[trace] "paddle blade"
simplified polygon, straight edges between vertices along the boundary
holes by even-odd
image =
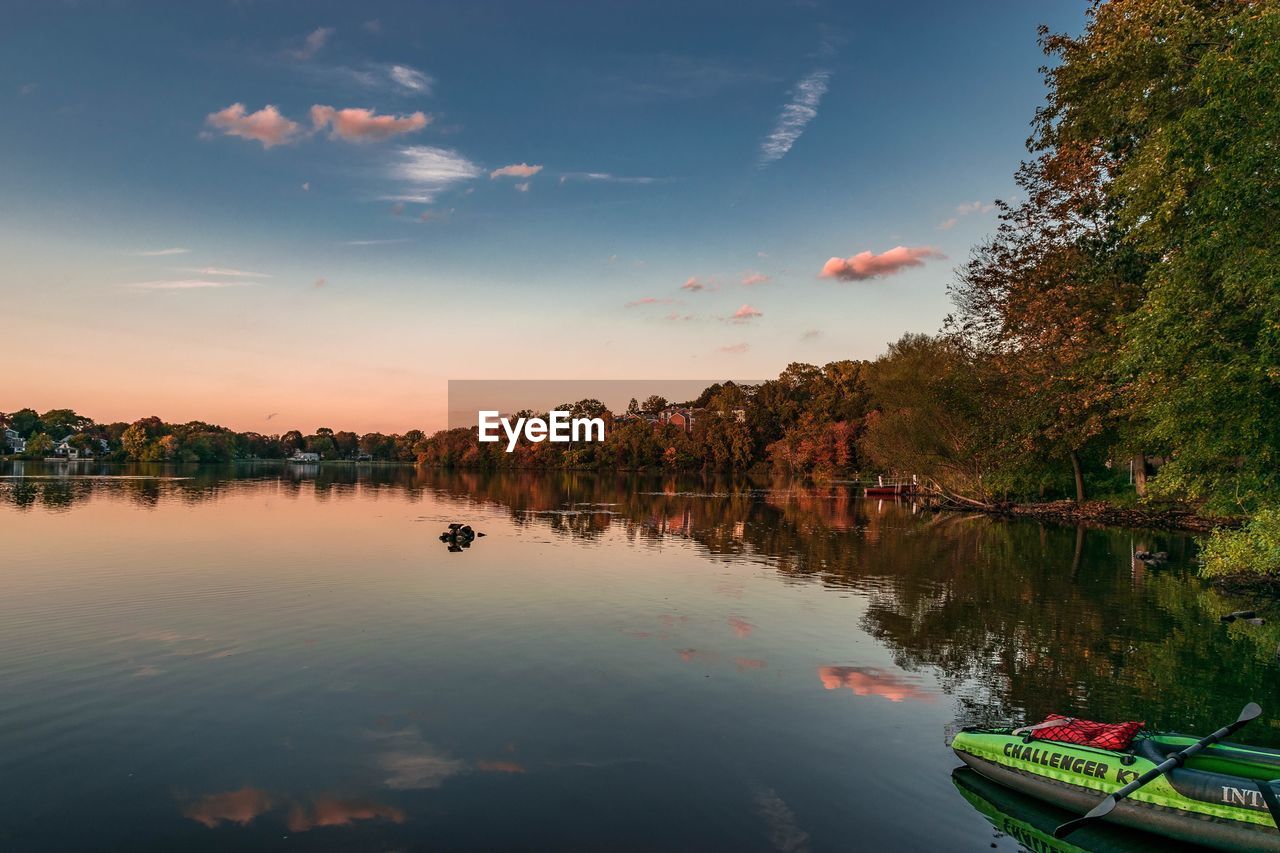
[[[1237,720],[1237,723],[1246,723],[1255,719],[1261,715],[1262,711],[1261,707],[1257,703],[1249,702],[1242,710]]]
[[[1055,838],[1062,839],[1092,821],[1104,817],[1114,809],[1118,801],[1114,796],[1109,796],[1082,817],[1062,824],[1055,829],[1053,834]]]

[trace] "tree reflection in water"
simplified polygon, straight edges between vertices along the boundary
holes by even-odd
[[[572,541],[619,534],[637,545],[680,539],[708,558],[741,557],[762,561],[786,579],[852,591],[866,600],[861,627],[889,650],[896,665],[907,672],[932,670],[960,707],[961,722],[1039,719],[1051,711],[1104,719],[1144,719],[1153,728],[1211,731],[1249,699],[1280,710],[1280,679],[1276,679],[1277,618],[1262,626],[1220,623],[1219,615],[1261,603],[1225,596],[1194,578],[1195,542],[1188,536],[1164,532],[1073,528],[955,513],[934,513],[905,504],[862,500],[850,485],[808,486],[781,481],[558,472],[540,473],[421,470],[409,467],[324,465],[305,471],[283,465],[82,467],[76,476],[29,464],[22,470],[0,469],[0,499],[22,509],[38,506],[66,511],[78,502],[109,494],[145,507],[172,500],[194,503],[214,500],[247,481],[269,481],[283,500],[308,493],[324,500],[355,492],[388,491],[410,501],[429,496],[453,505],[461,518],[478,504],[505,514],[514,524]],[[905,698],[916,688],[909,681],[882,689],[871,670],[831,666],[819,673],[824,685]],[[1169,564],[1153,568],[1131,559],[1136,548],[1170,552]],[[1259,727],[1247,735],[1252,742],[1280,744],[1280,730]]]

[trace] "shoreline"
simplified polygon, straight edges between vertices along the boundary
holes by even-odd
[[[1200,515],[1191,510],[1173,508],[1155,509],[1116,506],[1103,501],[1090,501],[1078,506],[1075,501],[1068,499],[1048,502],[1002,504],[989,507],[971,507],[991,515],[1015,518],[1028,518],[1074,525],[1172,530],[1206,534],[1217,528],[1234,528],[1242,524],[1240,519]]]

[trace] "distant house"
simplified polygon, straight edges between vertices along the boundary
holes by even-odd
[[[94,454],[91,450],[80,450],[70,444],[74,434],[65,437],[55,443],[54,454],[59,457],[65,458],[69,460],[86,459],[93,458]]]
[[[308,452],[298,450],[290,457],[288,457],[288,461],[302,463],[312,463],[320,461],[320,453]]]
[[[663,424],[669,424],[677,427],[687,432],[691,432],[694,420],[694,414],[691,409],[680,407],[668,407],[659,413],[659,421]]]
[[[26,446],[26,442],[16,430],[9,428],[4,429],[3,442],[0,442],[0,451],[16,453],[21,453],[25,452]]]
[[[622,413],[613,416],[613,423],[617,426],[622,426],[631,423],[640,422],[644,422],[655,428],[662,426],[663,422],[659,417],[650,415]]]

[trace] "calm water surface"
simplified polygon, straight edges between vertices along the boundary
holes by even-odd
[[[1145,719],[1153,727],[1208,731],[1230,720],[1248,699],[1269,711],[1243,739],[1280,745],[1275,626],[1222,625],[1219,615],[1255,602],[1225,597],[1194,580],[1194,541],[1171,533],[1074,529],[913,510],[910,505],[857,500],[847,488],[694,479],[422,472],[407,468],[61,468],[15,463],[0,469],[0,850],[546,849],[679,850],[1016,849],[1028,836],[1009,821],[1019,805],[954,779],[944,730],[957,723],[1034,719],[1054,711],[1102,719]],[[488,534],[463,552],[450,552],[436,537],[453,520]],[[1171,552],[1168,565],[1148,568],[1129,558],[1135,547]],[[1106,830],[1072,839],[1100,850],[1130,843]]]

